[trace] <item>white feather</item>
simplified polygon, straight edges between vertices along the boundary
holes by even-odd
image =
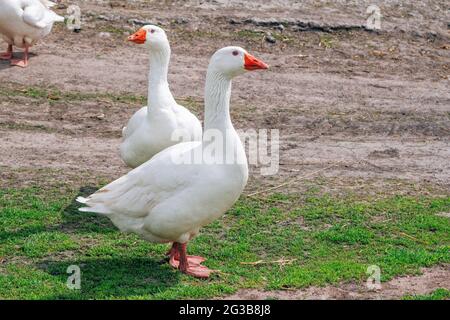
[[[0,33],[8,43],[20,47],[27,45],[32,45],[50,33],[54,23],[64,21],[64,17],[58,15],[48,8],[55,4],[51,1],[37,0],[5,0],[0,2]]]
[[[87,199],[83,197],[79,196],[81,197],[77,197],[76,200],[78,202],[84,204],[87,202]]]

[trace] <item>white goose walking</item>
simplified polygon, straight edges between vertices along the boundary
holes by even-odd
[[[47,0],[0,0],[0,33],[8,45],[7,53],[0,54],[0,60],[11,60],[11,65],[15,66],[24,67],[28,66],[28,57],[29,47],[33,45],[51,32],[54,22],[63,22],[65,19],[49,9],[56,4]],[[13,59],[13,46],[24,48],[24,54],[23,59]]]
[[[86,198],[79,197],[76,201],[86,204],[80,211],[94,212],[106,215],[122,232],[135,232],[148,241],[162,243],[173,242],[172,249],[168,252],[170,264],[184,273],[201,278],[209,277],[211,270],[201,264],[205,259],[201,257],[186,255],[186,243],[199,233],[199,229],[222,216],[237,200],[245,187],[248,177],[248,166],[244,148],[239,137],[232,124],[230,116],[231,79],[246,71],[269,68],[265,63],[255,58],[240,47],[227,47],[217,51],[213,56],[208,67],[205,94],[205,133],[202,142],[188,142],[177,144],[161,152],[144,164]],[[227,160],[231,149],[234,162],[198,163],[181,163],[180,159],[186,159],[197,152],[205,153],[209,145],[205,136],[209,130],[218,132],[223,136],[228,147],[223,152]]]
[[[202,129],[200,121],[187,109],[176,102],[169,88],[167,77],[171,50],[166,34],[162,28],[148,24],[129,37],[129,41],[146,45],[150,52],[150,65],[148,95],[148,104],[140,109],[132,116],[127,125],[123,130],[123,141],[120,148],[123,161],[130,167],[135,168],[150,159],[159,152],[181,141],[173,138],[173,132],[181,133],[185,141],[200,141],[202,137]]]

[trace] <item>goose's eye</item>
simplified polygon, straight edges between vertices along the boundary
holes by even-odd
[[[156,31],[153,29],[152,28],[150,32],[153,33]]]
[[[236,50],[231,53],[235,56],[236,56],[240,53]]]

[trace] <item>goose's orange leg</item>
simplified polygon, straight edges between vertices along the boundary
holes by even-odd
[[[8,47],[7,52],[0,54],[0,60],[8,60],[12,59],[13,55],[13,47],[12,45],[8,45]]]
[[[168,259],[173,259],[178,261],[179,260],[178,247],[178,243],[176,242],[175,241],[172,245],[171,249],[165,254],[170,258]]]
[[[202,265],[200,264],[205,261],[205,258],[197,256],[187,256],[187,244],[185,243],[183,244],[175,242],[169,252],[170,256],[170,265],[184,273],[198,278],[208,278],[213,271]]]
[[[24,68],[28,66],[28,55],[29,47],[27,46],[25,46],[23,59],[13,59],[11,60],[11,64],[12,66],[16,66]]]

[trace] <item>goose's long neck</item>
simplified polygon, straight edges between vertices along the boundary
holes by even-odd
[[[209,146],[208,141],[218,142],[217,140],[221,135],[223,139],[221,144],[223,152],[219,157],[227,164],[236,164],[241,167],[243,176],[248,176],[247,160],[244,148],[238,134],[235,130],[231,122],[230,109],[231,87],[231,80],[220,73],[214,72],[214,69],[208,69],[205,92],[205,119],[203,137],[203,147],[207,149]]]
[[[150,68],[149,75],[148,98],[148,108],[164,108],[172,105],[175,101],[170,91],[167,79],[169,65],[171,52],[170,46],[168,44],[157,49],[153,47],[150,56]]]
[[[205,95],[205,122],[204,126],[205,132],[210,129],[220,130],[224,135],[229,130],[234,130],[231,120],[230,113],[231,82],[231,79],[211,69],[208,69],[206,80]]]

